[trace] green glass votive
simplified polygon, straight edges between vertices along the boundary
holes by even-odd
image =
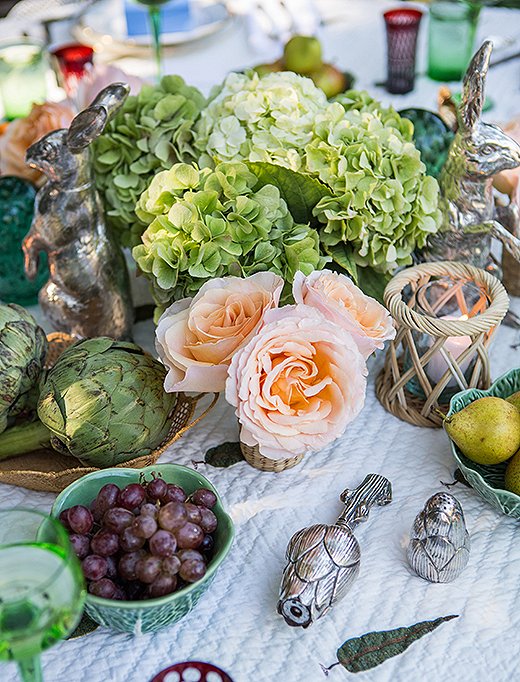
[[[428,76],[435,80],[445,82],[460,80],[464,74],[470,61],[473,51],[476,30],[479,14],[479,7],[472,3],[461,0],[434,0],[430,7],[429,20],[428,61]]]
[[[33,103],[42,103],[46,98],[46,80],[47,64],[42,47],[35,43],[21,39],[14,42],[0,43],[0,91],[5,117],[10,120],[27,116],[30,112]]]

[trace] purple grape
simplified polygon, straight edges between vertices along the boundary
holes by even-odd
[[[206,534],[203,539],[202,543],[199,547],[200,550],[205,553],[208,554],[213,550],[214,544],[214,540],[212,536],[208,534]]]
[[[125,586],[126,594],[127,598],[132,601],[142,599],[145,585],[137,580],[133,580],[135,581],[127,582]]]
[[[200,524],[202,516],[199,508],[194,504],[187,502],[184,506],[186,510],[188,521],[196,524]]]
[[[93,582],[91,582],[88,587],[88,591],[92,594],[99,597],[107,599],[112,599],[116,593],[117,587],[113,581],[108,578],[101,578],[103,579]]]
[[[147,497],[143,486],[137,483],[128,484],[119,494],[118,501],[119,506],[131,511],[141,506]]]
[[[70,532],[71,528],[68,519],[68,509],[62,511],[59,515],[59,520],[65,528]]]
[[[101,518],[108,509],[117,506],[117,500],[120,490],[117,485],[110,483],[103,486],[98,493],[95,502],[95,507]]]
[[[148,588],[148,595],[153,598],[160,597],[174,592],[177,584],[177,581],[175,576],[164,574],[160,574]]]
[[[138,551],[129,552],[122,555],[118,564],[118,571],[121,578],[128,581],[132,581],[137,579],[136,570],[136,566],[140,559],[147,555],[143,550],[136,550]]]
[[[217,517],[215,515],[211,510],[204,507],[199,507],[201,515],[200,525],[205,533],[212,533],[216,530],[218,523]]]
[[[125,591],[120,585],[116,585],[116,591],[113,597],[114,600],[125,600],[127,599],[127,595]]]
[[[117,570],[117,561],[115,557],[116,556],[108,556],[110,557],[106,557],[107,565],[107,574],[106,572],[107,577],[113,579],[113,578],[117,578],[118,573]]]
[[[91,541],[91,548],[94,553],[106,557],[117,553],[119,549],[119,540],[118,535],[109,529],[101,528],[93,537]]]
[[[179,560],[183,563],[190,560],[200,561],[204,561],[203,555],[199,551],[191,549],[185,549],[177,553]]]
[[[140,514],[142,515],[136,517],[133,522],[132,527],[133,532],[139,537],[147,539],[151,537],[157,530],[158,526],[157,522],[152,516],[148,515],[144,515]]]
[[[97,581],[102,579],[106,575],[107,569],[107,562],[105,558],[96,554],[92,554],[83,559],[82,563],[82,567],[84,575],[87,580]]]
[[[179,549],[196,549],[202,542],[205,534],[199,526],[190,522],[188,522],[175,532]]]
[[[186,498],[187,498],[186,494],[182,488],[174,484],[167,484],[167,491],[161,500],[164,504],[171,502],[185,502]]]
[[[162,559],[162,564],[161,569],[162,573],[170,575],[176,575],[179,571],[181,564],[181,560],[176,555],[168,557]]]
[[[141,515],[151,516],[153,518],[157,518],[159,511],[158,507],[156,505],[149,502],[146,502],[141,506],[140,511]]]
[[[82,505],[76,505],[68,509],[67,520],[72,532],[82,535],[89,533],[91,531],[94,521],[91,511],[86,507]]]
[[[187,582],[193,583],[201,579],[205,575],[206,571],[206,566],[203,561],[189,560],[182,563],[179,573],[180,577]]]
[[[90,550],[90,541],[89,536],[73,533],[68,536],[73,547],[75,552],[79,559],[83,559],[89,554]]]
[[[149,498],[153,500],[160,500],[167,492],[168,488],[167,484],[163,479],[159,478],[155,478],[147,484],[146,488],[146,492]]]
[[[134,519],[134,515],[129,511],[121,507],[115,507],[110,509],[104,514],[102,522],[104,526],[116,533],[121,534],[123,530],[131,525]]]
[[[145,538],[139,537],[136,535],[131,527],[124,530],[119,539],[119,543],[122,550],[126,552],[131,552],[136,550],[142,548],[145,543]]]
[[[190,497],[191,500],[194,504],[203,506],[211,510],[215,505],[217,500],[215,493],[208,489],[204,488],[200,488],[193,493]]]
[[[173,555],[177,547],[177,542],[175,536],[171,533],[165,530],[158,530],[149,540],[149,549],[152,554],[159,557],[164,557]]]
[[[158,517],[158,521],[161,528],[169,531],[173,531],[183,526],[187,522],[188,516],[186,507],[183,503],[177,502],[170,502],[160,509]]]
[[[153,582],[158,576],[161,571],[162,560],[159,556],[147,555],[138,561],[136,568],[137,579],[144,583],[149,584]]]

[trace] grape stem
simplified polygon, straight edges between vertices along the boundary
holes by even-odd
[[[10,428],[0,434],[0,460],[6,459],[10,457],[18,456],[38,449],[49,448],[52,434],[42,422],[38,420],[29,424],[17,425]]]

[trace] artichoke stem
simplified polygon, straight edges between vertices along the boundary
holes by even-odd
[[[14,426],[9,428],[0,435],[0,460],[6,459],[10,457],[21,455],[36,450],[48,447],[50,446],[51,433],[40,420],[32,423]]]

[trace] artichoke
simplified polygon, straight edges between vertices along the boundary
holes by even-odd
[[[162,390],[166,372],[163,366],[135,344],[100,337],[81,341],[68,348],[49,372],[41,387],[38,412],[41,423],[10,429],[0,437],[0,458],[50,445],[59,452],[76,457],[85,465],[103,468],[116,465],[153,451],[167,436],[170,425],[170,418],[177,397]]]
[[[33,317],[23,308],[15,304],[0,305],[0,433],[4,431],[8,423],[8,418],[17,416],[26,406],[29,394],[37,382],[43,367],[47,349],[47,340],[44,332],[37,324]]]

